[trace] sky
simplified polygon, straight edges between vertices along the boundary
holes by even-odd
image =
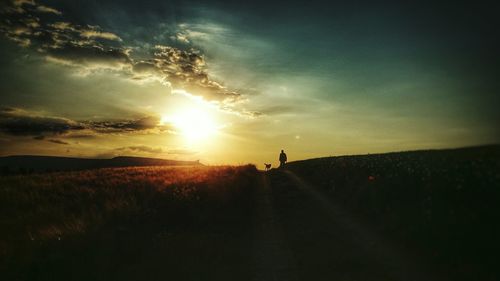
[[[487,3],[438,2],[341,1],[245,1],[111,1],[11,0],[2,2],[0,12],[0,156],[23,154],[106,158],[124,155],[200,161],[207,164],[277,163],[280,150],[284,149],[290,161],[326,156],[444,148],[500,143],[498,70],[500,48],[495,9]]]

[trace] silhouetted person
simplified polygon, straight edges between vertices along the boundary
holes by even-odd
[[[287,162],[287,156],[284,152],[284,150],[281,150],[281,152],[279,156],[280,166],[280,168],[283,168],[284,167],[286,162]]]

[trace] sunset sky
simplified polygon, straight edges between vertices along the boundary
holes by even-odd
[[[0,156],[21,154],[52,155],[78,157],[110,157],[124,155],[194,160],[209,164],[277,163],[279,151],[284,148],[291,160],[334,155],[369,153],[500,143],[500,104],[498,80],[499,55],[498,16],[493,8],[475,1],[471,4],[426,2],[347,2],[244,1],[249,3],[217,1],[124,1],[98,0],[84,1],[15,0],[0,5]]]

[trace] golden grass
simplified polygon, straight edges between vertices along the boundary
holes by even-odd
[[[244,185],[242,173],[252,173],[256,171],[254,166],[236,167],[227,167],[185,166],[187,167],[148,167],[116,168],[43,174],[11,176],[0,178],[0,203],[2,210],[0,217],[0,226],[2,230],[0,238],[5,244],[14,240],[35,240],[58,239],[73,235],[81,235],[119,218],[146,216],[157,213],[160,208],[165,212],[164,217],[173,216],[180,212],[185,212],[183,205],[190,203],[192,207],[197,204],[216,204],[233,195]]]

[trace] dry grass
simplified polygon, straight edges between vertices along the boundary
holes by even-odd
[[[38,262],[37,254],[46,250],[55,241],[60,244],[66,241],[77,241],[79,250],[84,245],[92,244],[95,239],[109,241],[104,243],[112,243],[116,236],[131,236],[131,243],[137,243],[137,237],[153,237],[186,233],[195,228],[201,236],[222,227],[238,229],[240,220],[251,212],[251,187],[256,170],[254,166],[232,167],[197,167],[158,167],[110,168],[95,170],[0,177],[0,184],[0,263],[0,269],[5,266],[19,270],[32,269]]]

